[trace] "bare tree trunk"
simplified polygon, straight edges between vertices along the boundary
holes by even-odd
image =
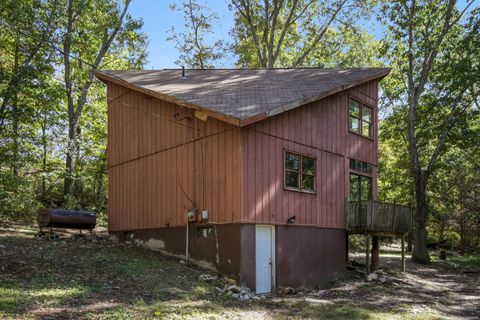
[[[415,183],[416,195],[415,223],[415,230],[414,246],[412,256],[412,261],[419,263],[426,264],[430,264],[430,257],[427,248],[427,242],[426,223],[427,219],[428,209],[426,198],[426,173],[420,171],[415,173],[416,175]]]
[[[15,89],[13,94],[12,101],[12,123],[13,145],[13,156],[12,171],[14,176],[18,178],[19,158],[19,142],[18,138],[19,132],[19,117],[18,112],[19,114],[18,103],[18,91],[19,90]],[[15,49],[14,62],[14,70],[18,70],[19,64],[19,56],[18,33],[17,36],[17,40]]]
[[[47,121],[48,121],[46,115],[44,115],[41,129],[42,131],[42,139],[41,137],[42,144],[42,169],[43,175],[42,173],[41,194],[41,200],[46,206],[46,201],[47,197],[46,192],[46,179],[45,175],[47,168],[47,146],[48,148],[47,141],[46,133]]]
[[[67,151],[66,156],[66,167],[64,183],[64,196],[73,195],[74,183],[74,178],[76,166],[76,158],[78,151],[77,152],[78,147],[77,126],[74,120],[73,123],[69,123],[69,139]]]

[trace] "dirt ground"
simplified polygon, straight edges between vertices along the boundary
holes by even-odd
[[[381,267],[387,274],[385,284],[367,282],[361,267],[348,269],[345,277],[320,288],[270,296],[263,300],[243,302],[219,296],[215,288],[225,285],[225,279],[205,283],[199,280],[199,276],[208,272],[183,263],[177,259],[131,245],[112,242],[104,232],[80,237],[74,232],[61,234],[59,239],[37,238],[38,230],[32,226],[22,226],[0,222],[0,319],[254,319],[480,319],[480,270],[473,267],[461,267],[449,261],[436,261],[429,266],[418,265],[407,261],[407,273],[400,273],[400,257],[394,254],[381,254]],[[352,259],[359,262],[363,260],[362,255],[351,255]]]

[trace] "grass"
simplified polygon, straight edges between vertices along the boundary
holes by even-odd
[[[464,268],[468,268],[479,271],[480,269],[480,256],[468,255],[464,256],[458,255],[452,255],[447,257],[447,261],[453,262],[454,263],[459,266]]]
[[[357,284],[358,280],[332,288],[325,298],[294,296],[273,297],[246,303],[218,296],[214,286],[223,286],[226,282],[206,283],[198,280],[199,275],[206,272],[195,267],[182,264],[176,259],[142,248],[112,243],[107,238],[87,239],[70,238],[59,241],[52,241],[35,238],[34,229],[24,228],[14,231],[0,231],[0,319],[27,319],[48,317],[54,319],[221,319],[373,319],[438,319],[438,312],[429,309],[412,312],[413,297],[410,302],[392,303],[398,294],[398,289],[378,286],[362,282],[352,290],[347,287]],[[465,258],[465,263],[478,264],[478,260]],[[387,303],[378,303],[383,298]]]

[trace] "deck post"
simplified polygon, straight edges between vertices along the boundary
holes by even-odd
[[[367,232],[365,235],[365,239],[366,255],[366,269],[367,273],[370,273],[370,236]]]
[[[401,272],[405,272],[405,234],[402,234],[401,239]]]
[[[371,238],[372,245],[371,250],[371,269],[374,270],[378,270],[379,266],[379,251],[380,247],[379,242],[379,236],[377,236],[373,235]]]
[[[346,248],[345,253],[345,262],[348,263],[349,259],[349,236],[348,232],[349,231],[345,232],[345,244]]]

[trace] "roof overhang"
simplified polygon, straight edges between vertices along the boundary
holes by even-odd
[[[304,105],[327,97],[373,80],[381,80],[390,73],[390,68],[370,76],[352,82],[347,85],[340,86],[319,95],[313,96],[306,99],[301,99],[267,112],[260,113],[250,117],[242,119],[216,112],[174,96],[165,94],[135,85],[106,71],[95,71],[94,73],[96,77],[106,84],[113,83],[140,93],[184,107],[194,110],[202,111],[210,117],[211,117],[238,127],[244,127],[263,120],[267,118]]]

